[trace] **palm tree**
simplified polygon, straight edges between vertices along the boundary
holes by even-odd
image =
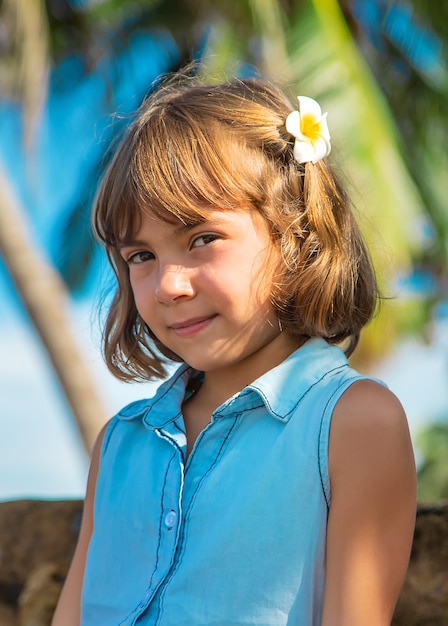
[[[448,219],[444,204],[443,174],[446,169],[446,126],[443,119],[447,83],[442,72],[438,83],[433,72],[416,71],[414,50],[419,48],[422,30],[445,42],[448,36],[440,25],[445,23],[446,7],[430,8],[424,3],[347,0],[242,0],[238,3],[177,0],[169,3],[146,0],[132,3],[122,0],[118,12],[116,2],[103,0],[82,13],[83,21],[78,17],[78,44],[87,37],[104,43],[102,51],[112,58],[118,41],[125,45],[137,29],[154,34],[164,27],[172,34],[179,50],[178,67],[200,56],[200,70],[208,80],[234,74],[257,71],[287,87],[292,95],[300,91],[316,96],[330,112],[335,142],[347,163],[360,215],[388,296],[395,296],[392,285],[397,275],[408,275],[416,267],[436,278],[437,285],[427,298],[415,297],[408,305],[386,302],[384,313],[364,334],[359,355],[364,360],[377,357],[393,344],[397,334],[404,331],[421,332],[431,315],[434,304],[442,298],[446,275]],[[406,26],[414,44],[393,47],[389,42],[395,21],[401,20],[401,9],[412,15]],[[362,16],[367,4],[377,10],[380,42],[375,49],[370,43],[369,21]],[[394,73],[385,71],[390,66],[407,68],[399,83]],[[431,123],[424,127],[413,113],[417,106]],[[89,64],[102,53],[97,45],[89,48]],[[92,168],[96,180],[101,169],[98,161]],[[424,240],[416,232],[432,232]],[[104,23],[114,36],[105,37]],[[71,27],[75,21],[72,14],[66,18]],[[80,213],[80,205],[73,207],[73,216]],[[445,60],[441,57],[437,63],[442,68]],[[65,251],[69,242],[63,239]],[[62,21],[57,28],[65,29]]]
[[[86,449],[90,451],[105,417],[104,411],[70,328],[68,313],[68,297],[66,287],[59,275],[45,260],[35,244],[24,219],[25,213],[16,198],[5,170],[0,161],[0,249],[4,260],[21,298],[26,308],[34,328],[40,337],[74,414]]]
[[[71,332],[67,312],[68,297],[66,286],[54,268],[50,266],[38,249],[26,221],[26,212],[19,202],[4,165],[0,162],[0,251],[32,323],[44,346],[60,382],[76,420],[86,449],[90,451],[99,430],[104,421],[105,413]],[[16,31],[16,38],[12,41],[16,48],[6,74],[7,78],[17,73],[21,78],[20,82],[11,81],[9,86],[10,92],[18,91],[25,105],[25,137],[27,144],[31,144],[34,127],[38,119],[45,95],[48,70],[48,30],[44,5],[37,0],[30,3],[23,0],[5,0],[2,7],[4,22]]]
[[[438,278],[439,293],[435,289],[419,308],[390,306],[365,333],[359,354],[365,359],[377,357],[409,321],[410,311],[420,311],[412,330],[421,329],[446,280],[448,220],[443,205],[442,175],[446,170],[446,125],[442,124],[447,95],[446,66],[447,8],[441,3],[405,0],[399,2],[338,0],[219,0],[212,5],[207,1],[105,0],[77,5],[66,0],[34,0],[2,0],[3,18],[12,21],[21,37],[11,38],[10,52],[24,61],[20,91],[27,113],[27,136],[32,137],[32,123],[39,108],[50,61],[75,51],[82,56],[87,72],[97,68],[97,61],[106,56],[112,64],[119,48],[126,46],[137,30],[157,37],[160,32],[169,32],[177,46],[178,57],[171,69],[201,58],[198,70],[210,81],[227,75],[258,72],[283,84],[291,94],[307,93],[318,99],[331,116],[334,140],[348,165],[352,186],[359,191],[355,200],[385,286],[397,275],[410,273],[415,262]],[[89,188],[85,197],[75,200],[61,235],[66,259],[57,266],[70,289],[84,277],[78,265],[79,249],[88,260],[93,244],[82,227],[73,232],[73,225],[80,222]],[[436,72],[416,66],[414,51],[423,31],[441,40]],[[414,43],[405,44],[391,38],[402,8],[408,13],[407,31],[415,36]],[[367,4],[381,16],[379,33],[372,35],[364,11]],[[415,237],[415,225],[423,221],[432,232],[428,243]],[[101,169],[101,157],[91,164],[91,180],[96,179]],[[9,258],[10,275],[16,277],[16,258]],[[28,289],[22,285],[22,298],[30,311]],[[76,416],[79,423],[91,423],[91,417]],[[50,354],[51,341],[40,332]],[[58,373],[65,386],[71,376]],[[51,357],[60,370],[62,361]],[[29,13],[29,4],[37,12]],[[0,240],[2,252],[6,244]]]

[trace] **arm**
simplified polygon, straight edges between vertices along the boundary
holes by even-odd
[[[412,543],[416,509],[415,465],[406,417],[400,403],[391,392],[373,381],[363,380],[355,383],[345,392],[335,408],[330,433],[329,466],[332,495],[327,532],[327,567],[322,626],[390,626],[395,606],[406,572]]]
[[[94,446],[87,484],[86,496],[84,503],[81,527],[75,552],[52,621],[52,626],[79,626],[81,614],[81,597],[83,578],[87,552],[93,528],[93,510],[96,484],[102,443],[107,423],[101,431]]]

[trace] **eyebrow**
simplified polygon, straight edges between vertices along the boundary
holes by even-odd
[[[126,247],[134,246],[143,247],[147,245],[147,242],[131,237],[127,238],[117,238],[117,246],[119,250]],[[182,224],[174,230],[174,236],[179,236],[191,230],[201,224],[206,222],[198,221],[198,222],[186,224]],[[167,222],[168,224],[171,222]]]
[[[146,245],[147,245],[144,241],[132,238],[120,238],[118,239],[117,240],[117,247],[120,251],[123,248],[137,246],[142,247]]]

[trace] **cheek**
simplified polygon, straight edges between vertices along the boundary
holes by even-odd
[[[137,280],[135,278],[130,280],[131,289],[133,294],[135,305],[141,316],[144,317],[145,313],[150,310],[152,301],[154,301],[153,292],[150,285],[148,281]]]
[[[251,266],[244,268],[240,265],[236,267],[235,273],[229,279],[227,293],[235,308],[239,311],[240,315],[259,316],[263,316],[270,313],[273,308],[272,304],[273,282],[274,274],[269,262],[265,257],[261,262],[257,259]]]

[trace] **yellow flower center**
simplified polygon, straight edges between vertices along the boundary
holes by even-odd
[[[317,118],[310,114],[305,114],[300,116],[300,129],[303,135],[311,141],[317,140],[321,134],[321,121],[316,119]]]

